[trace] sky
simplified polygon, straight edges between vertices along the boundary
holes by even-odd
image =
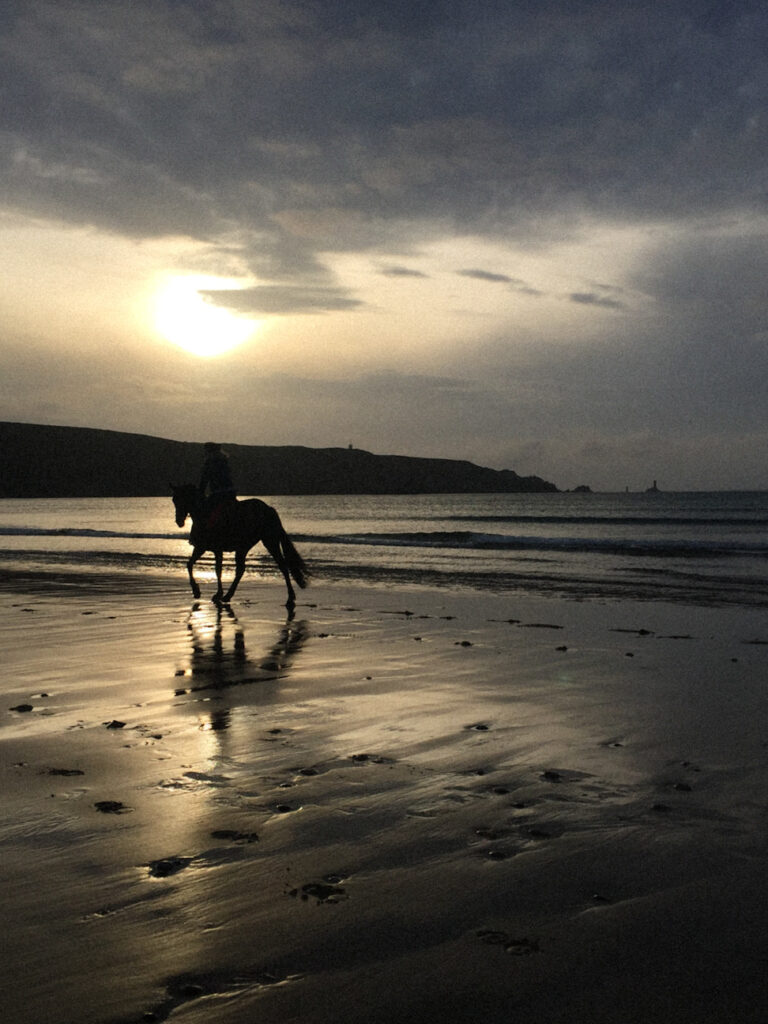
[[[768,11],[762,0],[381,0],[4,0],[0,22],[0,420],[107,428],[189,441],[361,448],[380,453],[455,458],[541,476],[563,489],[642,490],[656,480],[662,490],[768,489]]]

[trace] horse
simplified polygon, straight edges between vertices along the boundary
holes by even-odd
[[[221,527],[211,526],[205,522],[204,502],[197,486],[193,484],[177,485],[171,484],[177,527],[183,528],[188,517],[193,521],[189,539],[194,548],[186,566],[194,598],[200,598],[200,589],[193,575],[193,566],[207,550],[214,554],[218,588],[212,599],[216,605],[225,605],[230,602],[244,573],[246,557],[251,548],[260,541],[273,557],[284,577],[288,592],[287,608],[294,609],[296,596],[291,579],[302,589],[308,584],[309,570],[285,531],[276,510],[259,499],[235,500],[227,511],[227,520]],[[223,551],[235,551],[235,576],[225,595],[222,580]]]

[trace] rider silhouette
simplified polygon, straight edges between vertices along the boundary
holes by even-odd
[[[199,490],[203,504],[203,520],[206,531],[225,532],[233,520],[231,514],[236,500],[236,491],[234,486],[228,457],[219,444],[212,442],[208,442],[204,444],[205,458],[199,484]]]

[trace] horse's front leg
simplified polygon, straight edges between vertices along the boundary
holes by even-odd
[[[246,556],[247,552],[238,550],[235,554],[235,575],[231,584],[226,594],[223,599],[227,604],[233,597],[245,570]]]
[[[217,590],[212,599],[213,602],[217,604],[225,603],[227,599],[223,595],[222,573],[223,571],[223,551],[219,550],[214,552],[216,578],[217,580]]]
[[[194,577],[193,570],[194,565],[204,553],[205,549],[199,546],[195,546],[191,555],[187,562],[187,570],[191,588],[195,599],[200,598],[201,592],[199,587]]]

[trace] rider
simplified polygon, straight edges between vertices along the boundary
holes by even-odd
[[[199,491],[203,501],[204,521],[206,530],[225,529],[231,523],[231,515],[236,499],[236,491],[234,486],[228,457],[219,444],[212,442],[208,442],[204,444],[205,458],[199,484]]]

